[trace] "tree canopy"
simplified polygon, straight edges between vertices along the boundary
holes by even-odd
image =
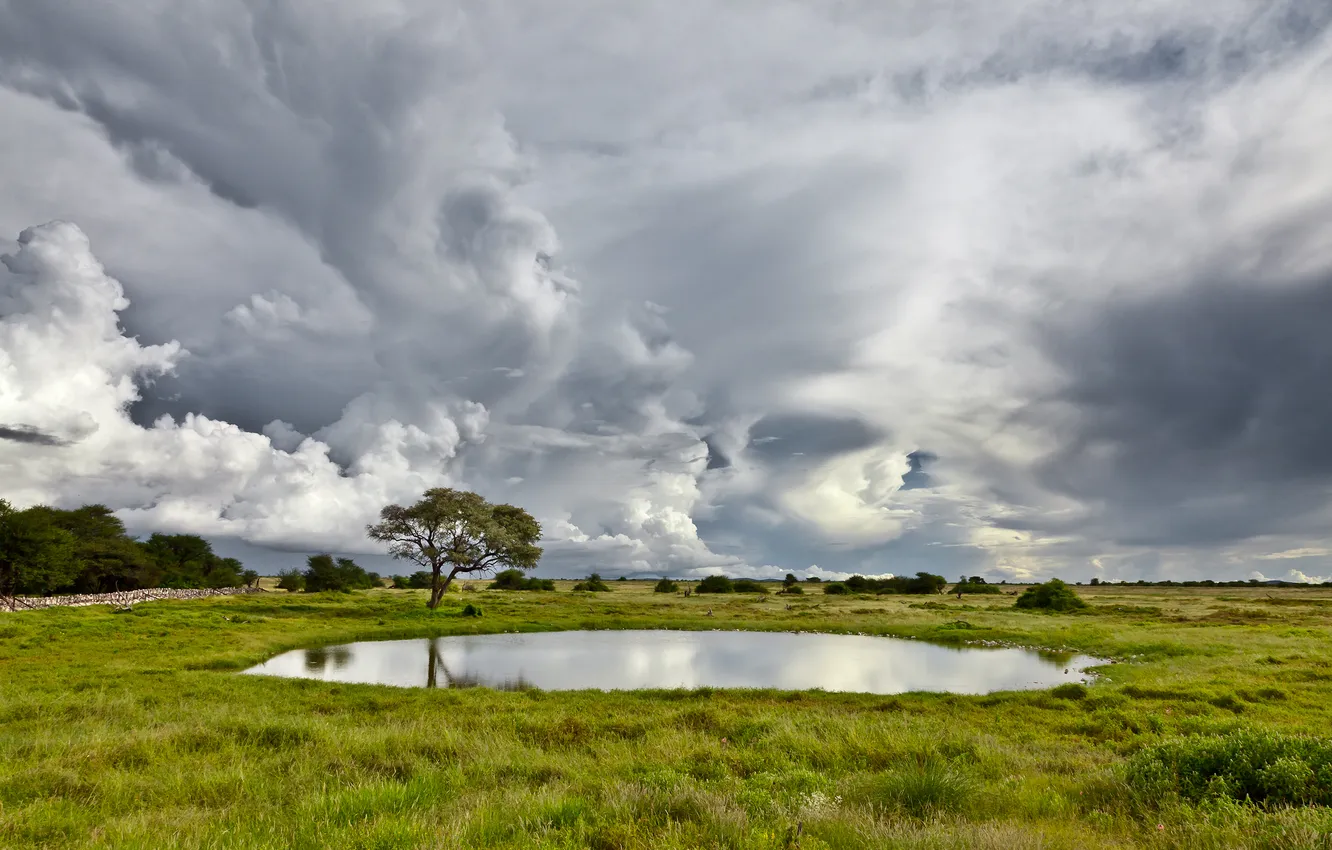
[[[453,579],[460,574],[486,573],[501,568],[529,570],[536,566],[543,551],[537,544],[541,534],[541,526],[526,510],[507,504],[492,504],[476,493],[448,488],[433,488],[424,493],[422,499],[410,506],[388,505],[381,510],[379,523],[367,526],[367,534],[371,539],[388,544],[390,554],[395,558],[409,561],[429,570],[431,575],[430,609],[436,608]]]
[[[192,535],[153,534],[147,541],[134,540],[108,506],[94,504],[66,510],[42,505],[20,510],[0,499],[0,595],[44,595],[56,593],[96,593],[164,586],[173,588],[234,587],[247,583],[246,572],[239,560],[218,557],[205,539]]]

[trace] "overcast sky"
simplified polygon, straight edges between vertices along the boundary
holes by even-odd
[[[546,529],[543,575],[940,573],[1014,579],[1325,578],[1332,574],[1332,12],[1327,0],[640,0],[198,0],[0,0],[0,497],[19,505],[107,503],[137,532],[197,532],[262,569],[290,566],[315,550],[351,554],[380,565],[362,531],[386,502],[408,503],[430,486],[457,486],[529,508]]]

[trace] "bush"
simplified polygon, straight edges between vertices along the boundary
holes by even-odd
[[[601,592],[610,592],[610,587],[606,585],[599,575],[600,574],[593,573],[585,580],[575,585],[573,591]]]
[[[750,593],[767,594],[770,590],[760,582],[750,579],[737,579],[732,582],[733,591],[737,593]]]
[[[695,593],[731,593],[735,592],[735,587],[732,581],[725,576],[719,575],[705,577],[695,588]]]
[[[1088,608],[1087,603],[1075,594],[1074,590],[1059,579],[1052,579],[1045,583],[1027,588],[1017,599],[1014,607],[1021,609],[1037,609],[1063,612]]]
[[[277,588],[291,592],[299,592],[305,589],[305,578],[299,570],[294,568],[279,573],[279,579]]]
[[[658,581],[654,587],[654,592],[659,593],[674,593],[678,591],[678,584],[672,580],[665,577]]]
[[[497,590],[522,591],[554,591],[555,587],[553,580],[526,577],[521,569],[506,569],[497,574],[494,580],[486,589]]]
[[[1289,735],[1269,730],[1244,729],[1219,737],[1194,736],[1169,740],[1141,751],[1129,759],[1125,775],[1129,785],[1144,801],[1159,802],[1172,795],[1194,803],[1209,798],[1222,797],[1271,805],[1332,805],[1332,739]]]
[[[797,584],[785,586],[781,592],[779,593],[795,595],[800,595],[804,593],[803,588]]]
[[[462,609],[461,616],[466,617],[482,617],[482,611],[480,607],[471,603],[469,603]]]
[[[964,577],[950,589],[949,593],[978,594],[987,594],[994,595],[1001,594],[1002,590],[998,586],[989,584],[982,577],[976,576],[968,578]]]
[[[895,593],[924,595],[940,593],[947,585],[947,581],[941,576],[922,571],[917,573],[915,577],[893,576],[877,578],[854,575],[842,582],[851,593],[875,593],[880,594]]]
[[[829,583],[824,585],[823,590],[824,593],[830,595],[845,595],[850,592],[847,586],[841,583]]]
[[[326,591],[349,592],[356,589],[366,589],[379,585],[378,577],[368,573],[351,559],[339,558],[335,561],[330,554],[311,555],[307,561],[307,568],[303,575],[306,592],[322,592]]]
[[[821,578],[814,576],[810,576],[812,577],[807,577],[805,581],[808,583],[818,583],[823,582]]]

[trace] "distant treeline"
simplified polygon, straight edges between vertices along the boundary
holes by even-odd
[[[1325,581],[1320,584],[1316,583],[1278,580],[1261,580],[1257,579],[1218,581],[1212,579],[1179,581],[1168,580],[1155,582],[1143,580],[1130,581],[1124,580],[1113,582],[1093,578],[1087,583],[1091,586],[1136,586],[1159,587],[1293,587],[1332,586],[1332,581]]]
[[[21,511],[0,498],[0,596],[100,593],[148,588],[223,588],[257,584],[259,573],[245,569],[238,559],[217,557],[206,540],[194,535],[154,534],[145,541],[129,537],[122,522],[104,505],[94,504],[67,511],[40,505]]]

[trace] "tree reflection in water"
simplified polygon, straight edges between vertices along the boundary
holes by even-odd
[[[441,688],[439,676],[443,675],[443,688],[465,688],[480,687],[483,683],[478,675],[456,676],[450,673],[439,649],[439,638],[430,638],[428,648],[428,661],[426,687],[432,689]],[[517,679],[489,683],[487,686],[493,689],[508,691],[518,691],[535,689],[521,674]]]

